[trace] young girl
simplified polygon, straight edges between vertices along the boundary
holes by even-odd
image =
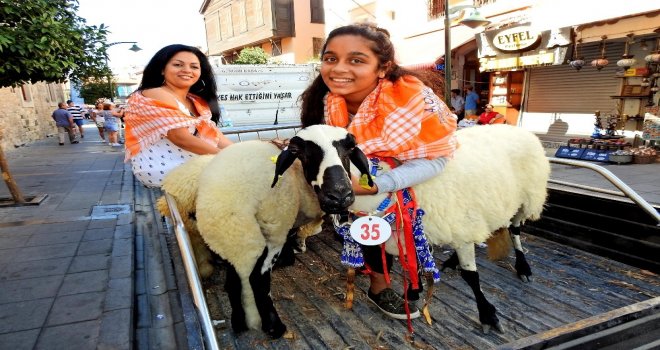
[[[359,148],[369,156],[394,158],[403,163],[391,171],[376,178],[373,188],[363,188],[357,179],[353,179],[353,188],[357,196],[395,191],[415,185],[439,174],[444,168],[446,161],[452,157],[457,145],[455,139],[456,117],[438,97],[411,72],[399,67],[395,61],[395,52],[387,31],[369,24],[357,24],[337,28],[330,33],[322,50],[321,73],[302,95],[302,125],[326,124],[343,127],[356,136]],[[382,267],[381,248],[363,246],[364,260],[372,271],[370,275],[371,285],[368,294],[369,299],[388,316],[399,319],[407,318],[403,299],[386,282],[384,275],[385,268],[390,269],[393,256],[386,255],[386,268]],[[419,317],[419,310],[410,304],[410,317]]]

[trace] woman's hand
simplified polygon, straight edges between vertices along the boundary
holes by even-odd
[[[170,129],[167,134],[167,138],[173,143],[179,147],[190,152],[201,155],[210,154],[217,154],[220,150],[220,149],[204,141],[193,135],[185,128]]]

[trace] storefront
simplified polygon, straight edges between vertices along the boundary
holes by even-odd
[[[478,54],[481,72],[489,72],[489,89],[488,102],[494,106],[496,111],[506,116],[508,124],[518,125],[521,111],[525,102],[525,92],[529,90],[529,72],[532,67],[562,65],[565,61],[571,45],[571,27],[553,29],[539,32],[533,29],[530,23],[522,23],[498,29],[485,31],[477,36]]]

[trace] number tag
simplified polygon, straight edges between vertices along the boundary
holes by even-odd
[[[388,240],[391,235],[391,227],[389,223],[380,217],[374,216],[365,216],[357,219],[350,225],[350,233],[352,238],[357,242],[363,245],[370,245],[368,246],[378,245]]]

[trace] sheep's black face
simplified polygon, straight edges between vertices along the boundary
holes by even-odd
[[[355,139],[353,135],[347,133],[345,129],[321,125],[314,125],[301,130],[296,137],[291,139],[287,150],[283,151],[278,158],[276,169],[276,175],[273,184],[277,183],[277,177],[282,174],[293,162],[297,157],[301,162],[306,180],[314,189],[318,197],[321,209],[327,213],[338,213],[343,212],[354,202],[355,198],[352,188],[350,176],[350,163],[353,162],[363,173],[367,171],[366,158],[356,146]]]

